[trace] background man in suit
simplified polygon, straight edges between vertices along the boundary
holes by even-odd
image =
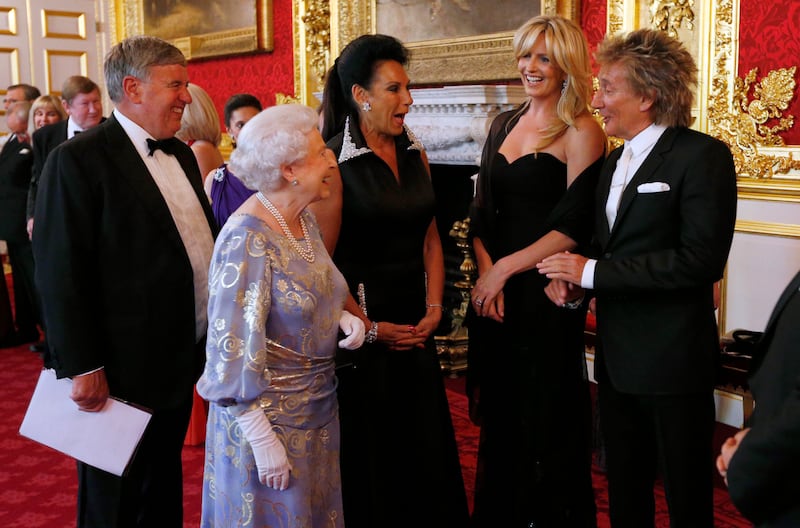
[[[0,282],[0,348],[10,346],[17,346],[20,342],[13,321],[12,313],[6,282],[4,280]],[[3,102],[4,110],[7,112],[11,104],[24,101],[31,102],[41,94],[37,87],[25,84],[15,84],[7,87]],[[10,134],[3,137],[2,144],[10,139]],[[9,205],[5,203],[4,208]],[[4,238],[0,237],[0,241]]]
[[[24,100],[10,104],[6,111],[7,123],[11,135],[0,150],[0,240],[6,241],[14,288],[15,322],[16,329],[12,335],[6,337],[5,344],[12,345],[37,341],[39,337],[38,323],[39,317],[35,296],[33,256],[30,242],[25,231],[25,206],[33,156],[27,132],[28,118],[31,103]]]
[[[580,287],[595,290],[598,344],[595,362],[600,420],[606,444],[611,526],[638,528],[654,525],[653,484],[659,470],[663,476],[672,527],[713,527],[712,439],[715,420],[713,393],[719,350],[718,332],[714,312],[714,283],[722,276],[732,240],[737,202],[735,170],[731,153],[724,143],[688,128],[697,69],[690,54],[679,41],[658,30],[638,30],[626,36],[609,37],[599,46],[595,56],[600,66],[600,87],[592,102],[604,119],[607,134],[624,139],[625,145],[610,154],[599,177],[596,202],[595,259],[564,253],[545,258],[537,267],[552,280],[546,289],[550,299],[562,306],[581,295]]]
[[[61,96],[63,106],[69,118],[44,127],[32,133],[33,163],[27,196],[26,216],[27,222],[26,226],[28,237],[32,236],[34,218],[35,204],[40,176],[48,155],[54,148],[76,134],[99,124],[103,119],[100,89],[96,83],[87,77],[75,75],[68,78],[63,82]],[[51,359],[46,340],[31,346],[33,350],[42,353],[45,367],[51,368]]]
[[[34,86],[26,84],[16,84],[7,87],[3,102],[4,109],[7,111],[12,104],[19,102],[27,101],[31,103],[38,97],[41,95],[40,90]]]
[[[726,480],[733,503],[747,518],[763,528],[800,527],[800,482],[797,477],[800,466],[800,272],[798,272],[778,300],[754,355],[760,363],[749,383],[757,405],[747,427],[723,443],[716,467]]]
[[[193,387],[203,369],[206,325],[207,275],[216,227],[195,157],[189,147],[173,137],[181,125],[182,111],[190,102],[186,61],[180,50],[161,39],[138,35],[113,46],[104,63],[107,90],[115,106],[114,114],[103,123],[58,146],[49,155],[42,174],[36,206],[36,227],[33,239],[36,274],[47,330],[48,344],[58,378],[72,377],[72,398],[82,411],[101,411],[109,394],[152,409],[153,415],[126,476],[118,477],[82,463],[78,463],[78,527],[182,527],[182,475],[181,452],[191,411]]]
[[[63,82],[61,94],[62,103],[69,118],[50,125],[46,125],[32,134],[32,143],[34,151],[33,166],[28,195],[27,212],[27,232],[30,237],[32,232],[36,197],[40,177],[48,154],[57,146],[76,134],[99,124],[103,118],[103,113],[100,89],[96,83],[87,77],[75,75],[68,78]]]

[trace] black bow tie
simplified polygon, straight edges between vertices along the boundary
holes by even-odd
[[[161,140],[156,140],[148,138],[147,143],[149,151],[148,152],[148,156],[152,156],[155,151],[159,149],[163,151],[164,153],[174,155],[175,153],[175,147],[174,138],[172,138]]]

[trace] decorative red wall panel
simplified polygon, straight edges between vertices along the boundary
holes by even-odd
[[[266,106],[274,106],[276,92],[294,96],[294,70],[292,0],[273,0],[274,48],[272,52],[191,61],[188,68],[191,82],[197,84],[207,91],[213,100],[222,120],[223,105],[229,96],[235,93],[252,93]]]

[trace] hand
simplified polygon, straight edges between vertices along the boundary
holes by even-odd
[[[282,491],[288,488],[289,483],[290,467],[285,447],[284,447],[262,409],[258,408],[246,412],[235,418],[241,430],[243,437],[250,443],[257,467],[260,482],[276,490]]]
[[[716,461],[716,467],[719,473],[723,478],[727,486],[727,473],[728,467],[733,456],[744,438],[751,429],[747,428],[738,432],[733,436],[725,440],[721,447],[721,452]]]
[[[32,218],[31,218],[27,220],[26,228],[29,239],[29,240],[32,239],[32,235],[34,219]]]
[[[109,389],[103,368],[90,373],[72,377],[72,388],[70,397],[78,406],[81,411],[96,412],[100,411],[104,408],[109,395]]]
[[[361,347],[365,339],[365,325],[362,319],[357,317],[343,309],[339,322],[339,327],[347,337],[338,342],[338,347],[349,350],[354,350]]]
[[[584,289],[571,283],[558,279],[552,279],[544,289],[545,294],[552,302],[558,306],[563,307],[566,303],[575,301],[584,297],[585,293]]]
[[[417,327],[410,325],[397,324],[381,321],[379,325],[378,337],[378,341],[384,343],[389,349],[396,350],[409,350],[415,347],[423,346],[428,336],[424,329],[417,331]]]
[[[588,259],[582,255],[563,252],[548,256],[536,265],[540,273],[545,275],[551,279],[559,279],[580,286],[584,267]]]
[[[473,307],[478,315],[485,316],[501,321],[504,314],[504,304],[495,302],[497,298],[501,293],[507,279],[503,274],[502,267],[503,261],[501,259],[481,274],[471,292]]]

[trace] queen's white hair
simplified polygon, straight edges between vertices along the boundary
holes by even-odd
[[[315,110],[307,106],[299,104],[285,104],[267,108],[248,121],[237,138],[237,147],[232,153],[229,168],[247,187],[254,190],[269,191],[277,189],[281,183],[281,167],[305,158],[308,152],[308,134],[318,126],[318,116]]]

